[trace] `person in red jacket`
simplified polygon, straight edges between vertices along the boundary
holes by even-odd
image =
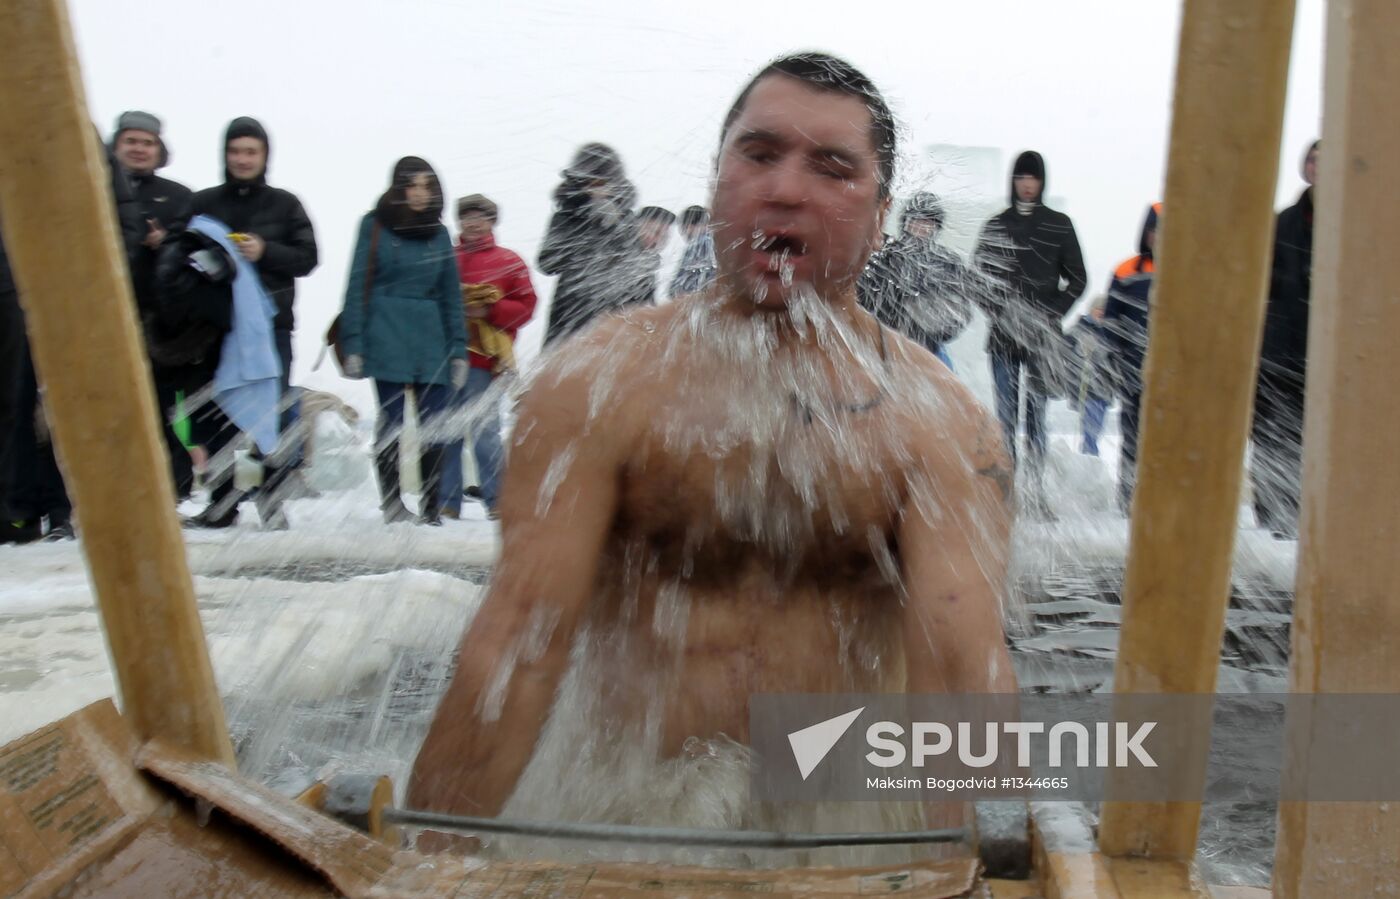
[[[519,255],[495,244],[494,229],[499,212],[495,203],[478,193],[459,199],[457,208],[460,236],[456,251],[466,319],[470,369],[466,385],[456,396],[457,423],[470,425],[481,499],[486,506],[488,518],[495,519],[502,459],[499,412],[499,392],[491,389],[494,382],[514,367],[513,344],[517,331],[533,317],[537,301],[528,267]],[[462,456],[465,440],[459,439],[447,446],[440,495],[443,516],[459,518],[464,486]]]

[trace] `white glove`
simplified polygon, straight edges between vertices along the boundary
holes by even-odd
[[[450,376],[450,383],[454,390],[460,390],[465,386],[468,376],[468,364],[466,360],[462,359],[451,359]]]
[[[346,358],[344,365],[344,374],[346,378],[353,379],[360,379],[364,377],[363,370],[363,357],[359,355],[351,355]]]

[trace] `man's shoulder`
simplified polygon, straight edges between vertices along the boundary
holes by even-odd
[[[186,200],[194,197],[194,192],[185,185],[175,180],[156,175],[151,178],[151,184],[157,193],[177,200]]]
[[[942,466],[951,458],[958,458],[965,454],[948,452],[950,445],[964,445],[969,451],[990,432],[999,433],[990,411],[945,364],[925,348],[907,338],[888,331],[894,351],[892,357],[904,368],[897,375],[908,415],[908,431],[917,457],[924,459],[926,464]]]
[[[219,184],[192,192],[192,199],[197,206],[203,206],[215,201],[224,193],[224,184]]]
[[[264,189],[272,200],[272,205],[279,210],[286,211],[303,207],[299,197],[293,192],[283,188],[270,185],[265,185]]]

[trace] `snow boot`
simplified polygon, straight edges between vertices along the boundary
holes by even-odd
[[[400,493],[398,445],[396,440],[376,454],[376,472],[381,498],[380,507],[385,524],[391,524],[413,521],[413,516],[402,501]]]
[[[442,464],[445,454],[441,446],[430,445],[420,450],[420,465],[422,472],[422,492],[420,496],[419,524],[436,527],[442,526],[441,507],[439,496]]]

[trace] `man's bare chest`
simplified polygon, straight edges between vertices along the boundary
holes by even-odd
[[[775,391],[755,391],[726,402],[693,396],[673,414],[652,417],[624,469],[618,521],[629,536],[646,541],[661,562],[710,572],[743,569],[756,564],[785,580],[813,577],[889,578],[892,574],[895,529],[906,492],[904,454],[890,409],[810,408]]]

